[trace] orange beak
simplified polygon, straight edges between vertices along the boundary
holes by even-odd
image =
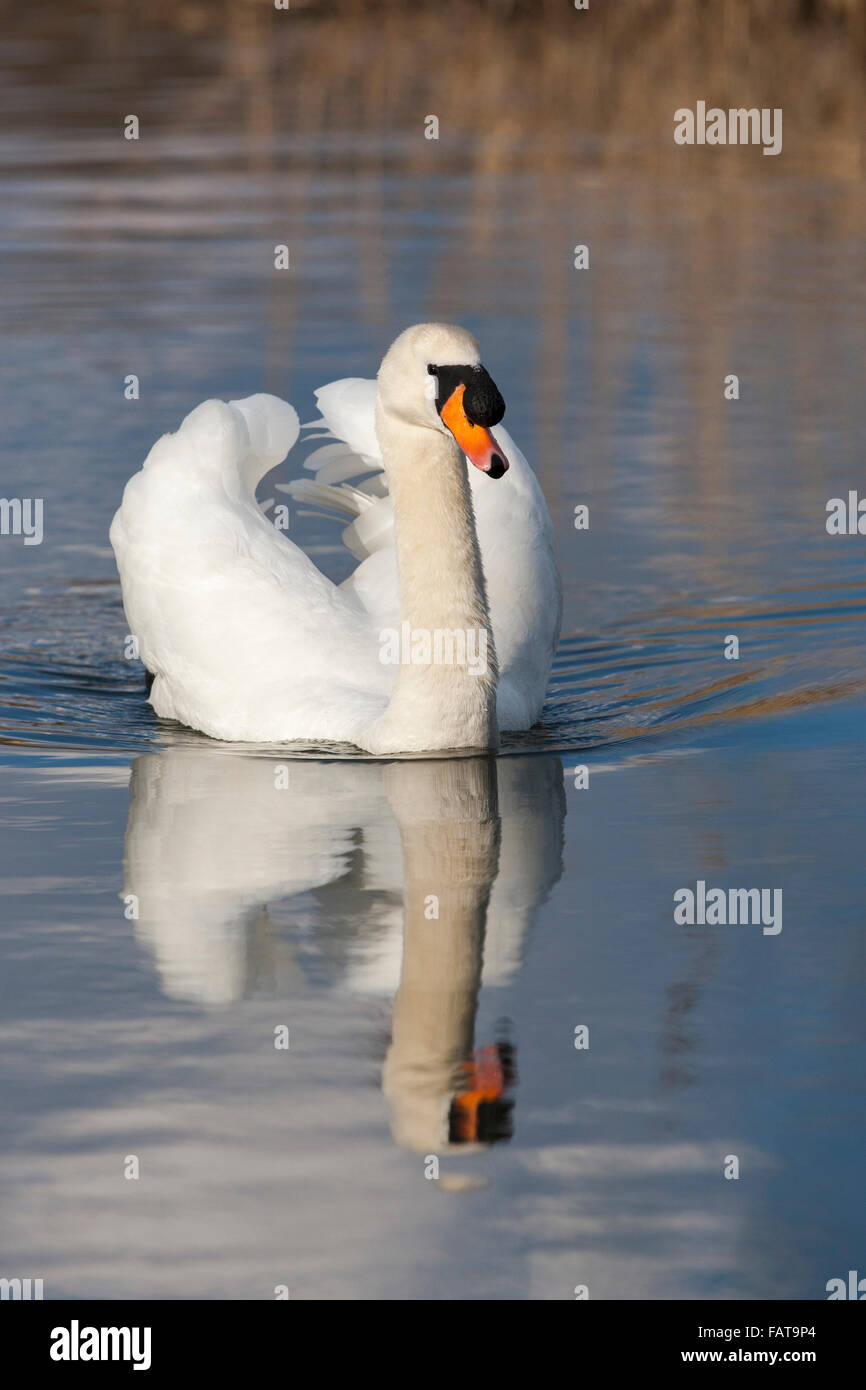
[[[462,383],[457,386],[440,411],[440,417],[470,461],[479,469],[494,478],[501,478],[510,465],[502,449],[486,427],[474,424],[467,418],[463,404],[463,397],[467,386]]]

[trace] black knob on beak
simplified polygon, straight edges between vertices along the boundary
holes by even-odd
[[[505,412],[505,402],[488,372],[482,366],[472,371],[471,378],[467,383],[463,399],[464,412],[470,423],[488,428],[497,425],[502,419]]]

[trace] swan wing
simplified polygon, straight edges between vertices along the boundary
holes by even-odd
[[[141,470],[128,483],[111,529],[128,621],[143,662],[155,676],[150,699],[157,712],[218,738],[270,741],[303,739],[350,741],[383,711],[388,699],[390,670],[379,663],[375,628],[369,615],[336,587],[295,543],[267,520],[254,500],[256,481],[282,458],[297,436],[297,417],[291,407],[273,397],[257,396],[238,402],[207,401],[187,416],[178,431],[157,441]]]

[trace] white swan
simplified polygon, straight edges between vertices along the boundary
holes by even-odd
[[[422,324],[399,335],[382,362],[378,378],[370,467],[383,466],[389,496],[370,506],[356,499],[353,543],[363,562],[347,585],[335,586],[310,558],[268,521],[255,500],[255,485],[289,452],[300,430],[293,407],[268,395],[235,402],[207,401],[187,416],[177,434],[162,437],[127,487],[111,528],[128,622],[144,663],[154,676],[150,699],[156,712],[226,741],[344,743],[379,754],[497,746],[499,729],[528,729],[540,712],[559,628],[560,586],[552,555],[550,519],[531,469],[498,425],[504,406],[471,335],[456,327]],[[319,474],[320,501],[385,491],[378,478],[361,489],[336,488]],[[394,644],[382,640],[387,625],[399,630],[396,666]],[[378,514],[382,544],[374,545],[367,532]],[[471,485],[462,450],[480,472]]]

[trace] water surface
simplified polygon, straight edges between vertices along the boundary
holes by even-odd
[[[862,484],[864,200],[843,126],[814,158],[803,141],[756,171],[737,150],[725,176],[672,159],[638,109],[614,112],[608,136],[585,124],[515,125],[500,101],[491,128],[468,125],[469,102],[434,52],[420,112],[376,83],[379,57],[406,37],[357,28],[350,51],[311,21],[303,31],[306,105],[277,80],[294,58],[289,39],[235,16],[226,29],[126,31],[121,20],[75,8],[51,32],[25,31],[7,55],[20,121],[0,148],[4,495],[45,498],[44,544],[0,539],[4,632],[0,668],[3,948],[2,1275],[44,1277],[47,1297],[270,1298],[281,1284],[296,1298],[569,1299],[580,1284],[595,1298],[814,1298],[862,1258],[863,1042],[862,858],[866,642],[863,538],[826,535],[826,501]],[[553,513],[565,590],[563,636],[541,725],[491,758],[380,761],[321,750],[217,745],[152,715],[140,666],[123,659],[124,620],[107,531],[124,483],[157,437],[204,397],[276,390],[311,418],[314,387],[339,375],[370,375],[397,330],[435,316],[473,329],[508,403],[508,426],[537,469]],[[672,895],[695,883],[783,890],[784,928],[678,926]],[[350,565],[329,522],[300,515],[292,532],[337,579]],[[141,107],[145,137],[135,146],[118,137],[118,114]],[[421,115],[440,107],[454,134],[425,145]],[[354,67],[364,51],[371,71],[361,108]],[[263,499],[299,465],[294,458],[263,482]],[[275,243],[291,246],[292,271],[273,271]],[[591,245],[591,270],[573,270],[575,243]],[[126,374],[140,376],[140,400],[123,400]],[[722,381],[738,374],[741,399],[725,401]],[[587,532],[572,523],[579,504],[591,508]],[[569,50],[576,84],[590,60]]]

